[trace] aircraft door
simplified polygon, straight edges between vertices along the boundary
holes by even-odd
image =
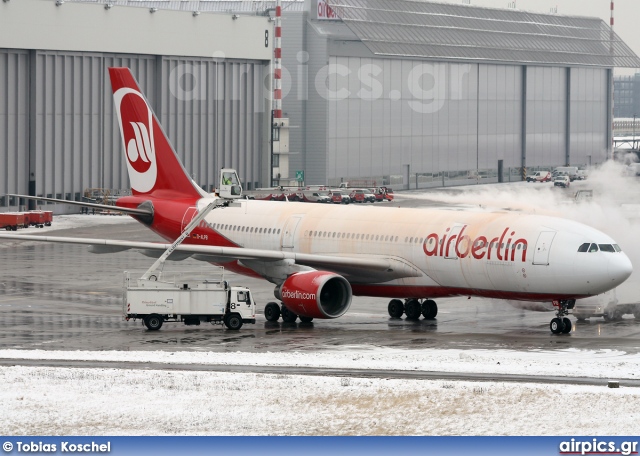
[[[302,217],[303,216],[292,216],[288,221],[283,231],[281,240],[281,244],[282,248],[294,248],[295,235],[297,227]]]
[[[197,215],[198,211],[196,207],[189,207],[185,212],[183,216],[181,227],[181,234],[185,229],[194,217]]]
[[[539,236],[535,248],[533,258],[533,265],[549,265],[549,257],[550,249],[553,240],[556,234],[556,231],[542,231]]]
[[[456,224],[458,225],[453,226],[450,233],[448,234],[446,244],[444,247],[444,255],[445,259],[458,259],[456,251],[456,244],[458,240],[458,237],[464,225],[460,224]]]

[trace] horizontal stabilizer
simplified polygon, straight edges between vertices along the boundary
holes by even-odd
[[[127,208],[118,206],[103,204],[83,202],[60,199],[16,194],[9,194],[8,196],[23,198],[28,200],[43,201],[61,204],[67,204],[96,209],[118,212],[124,213],[130,215],[134,215],[142,217],[153,217],[153,211],[144,209],[134,208]]]

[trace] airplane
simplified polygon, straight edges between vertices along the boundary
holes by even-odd
[[[530,302],[552,302],[557,310],[549,328],[553,334],[570,333],[572,324],[567,316],[578,299],[601,294],[622,284],[632,273],[631,261],[611,237],[586,225],[560,218],[500,210],[440,208],[351,207],[290,202],[235,200],[233,204],[211,211],[172,255],[192,258],[220,265],[235,272],[265,279],[275,285],[274,295],[281,302],[268,302],[264,311],[266,320],[291,322],[338,318],[348,311],[353,295],[389,298],[388,313],[393,318],[434,319],[438,311],[435,297],[470,296]],[[174,241],[195,215],[220,195],[206,193],[189,177],[132,74],[128,68],[109,68],[116,113],[119,122],[132,194],[118,199],[115,208],[128,214],[170,242]],[[171,245],[161,243],[0,234],[0,238],[69,243],[89,245],[94,252],[106,253],[135,249],[157,257]],[[32,199],[69,203],[63,200],[16,195]],[[235,172],[230,172],[232,186],[239,183]],[[94,204],[77,203],[84,206],[102,207]]]

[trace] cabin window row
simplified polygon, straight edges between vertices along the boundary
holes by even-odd
[[[364,240],[368,240],[386,242],[398,242],[399,237],[391,235],[380,235],[353,233],[328,232],[326,231],[305,231],[304,235],[307,237],[319,237],[328,238],[345,239]]]
[[[244,232],[258,234],[280,234],[282,230],[273,228],[261,228],[241,226],[236,225],[222,224],[214,224],[213,227],[216,230],[222,230]]]

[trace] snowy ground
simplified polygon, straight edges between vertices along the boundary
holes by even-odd
[[[353,347],[348,353],[290,353],[282,354],[151,352],[62,352],[1,350],[0,358],[114,360],[178,363],[338,367],[364,369],[373,368],[460,372],[545,374],[604,378],[601,386],[552,385],[531,383],[374,379],[369,378],[304,376],[281,374],[255,374],[184,371],[176,372],[89,368],[0,367],[0,424],[0,434],[9,435],[410,435],[635,435],[640,414],[640,388],[607,389],[605,378],[633,379],[640,375],[640,356],[616,352],[592,352],[572,350],[540,352],[465,350],[424,350],[410,351]]]

